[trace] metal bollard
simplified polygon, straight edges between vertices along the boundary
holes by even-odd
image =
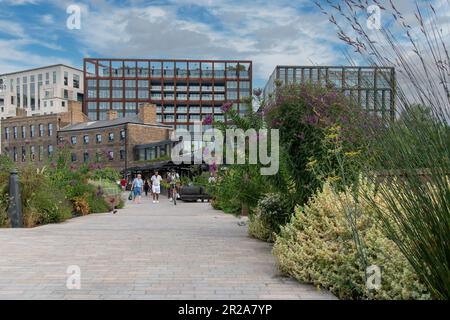
[[[9,205],[8,214],[11,224],[11,228],[19,228],[23,227],[23,217],[21,195],[20,193],[19,178],[17,169],[13,169],[10,171],[9,184]]]

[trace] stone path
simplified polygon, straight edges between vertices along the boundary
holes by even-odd
[[[158,205],[146,200],[140,205],[130,203],[116,214],[99,214],[76,218],[60,224],[54,224],[31,229],[0,229],[0,299],[336,299],[331,294],[280,276],[275,266],[270,244],[247,237],[247,227],[237,225],[237,218],[212,209],[208,203],[180,203],[175,207],[164,197]],[[67,289],[67,268],[72,265],[79,266],[81,289]]]

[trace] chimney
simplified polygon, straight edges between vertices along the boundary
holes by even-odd
[[[82,123],[83,122],[89,121],[88,117],[82,112],[82,106],[81,102],[73,101],[69,101],[68,104],[68,111],[60,114],[60,117],[61,127],[63,127],[70,124]]]
[[[149,124],[157,124],[157,122],[156,105],[152,104],[146,103],[139,108],[139,112],[138,115],[139,117],[144,123]]]
[[[109,121],[114,120],[118,118],[118,112],[115,110],[108,110],[106,113],[106,119]]]

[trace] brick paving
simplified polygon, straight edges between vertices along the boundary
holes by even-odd
[[[180,201],[176,207],[164,198],[157,205],[146,199],[141,205],[130,203],[116,214],[99,214],[76,218],[60,224],[47,225],[31,229],[0,229],[0,299],[299,299],[336,299],[330,293],[282,276],[278,273],[271,251],[271,245],[248,237],[246,226],[239,226],[237,218],[212,209],[208,203],[184,203]],[[79,265],[81,272],[81,289],[67,289],[66,282],[69,276],[66,272],[70,265]]]

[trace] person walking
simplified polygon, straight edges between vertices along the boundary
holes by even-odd
[[[141,203],[141,196],[143,189],[144,182],[143,181],[141,177],[141,174],[138,174],[136,178],[134,179],[132,183],[132,188],[131,186],[134,196],[134,202],[137,203]]]
[[[153,199],[153,203],[159,203],[160,185],[162,178],[159,174],[158,171],[155,171],[153,176],[151,177],[152,187]]]
[[[150,189],[150,186],[147,178],[146,180],[145,178],[144,187],[145,196],[148,197],[148,193]]]

